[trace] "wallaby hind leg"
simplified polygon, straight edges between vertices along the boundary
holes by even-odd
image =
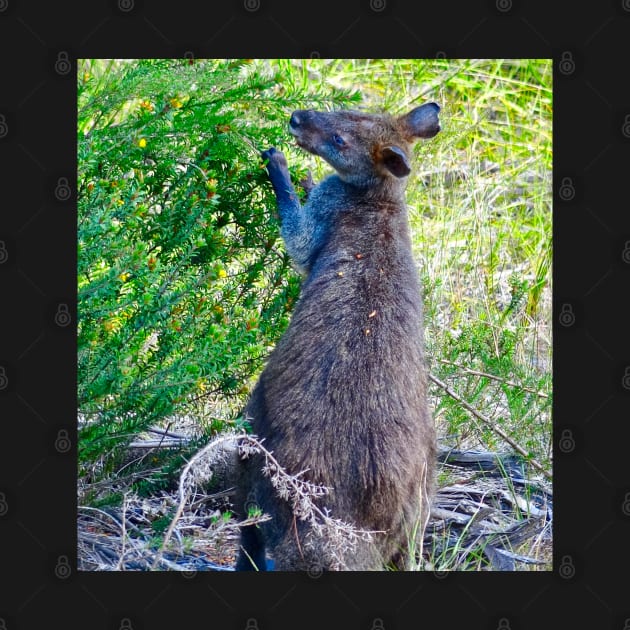
[[[235,568],[238,571],[266,571],[267,569],[265,549],[265,545],[260,530],[255,525],[252,525],[241,528],[241,548],[239,551]]]

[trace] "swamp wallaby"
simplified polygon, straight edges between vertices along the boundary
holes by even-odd
[[[381,532],[341,548],[296,516],[261,470],[265,461],[260,453],[241,459],[241,481],[236,507],[243,517],[253,504],[273,518],[257,526],[242,527],[237,570],[266,569],[266,551],[270,552],[276,570],[379,570],[388,564],[407,569],[414,534],[422,529],[428,515],[434,474],[435,432],[427,401],[421,294],[412,248],[404,193],[415,139],[433,137],[439,132],[438,105],[429,102],[400,117],[345,111],[330,112],[294,111],[288,126],[300,147],[328,162],[337,172],[310,189],[307,202],[302,207],[291,183],[284,154],[272,148],[262,153],[277,200],[285,248],[305,278],[289,327],[270,356],[245,410],[254,432],[287,472],[331,489],[316,502],[334,517],[358,529]]]

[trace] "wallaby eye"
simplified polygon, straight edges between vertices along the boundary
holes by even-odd
[[[345,145],[345,141],[344,140],[340,135],[335,133],[336,134],[333,134],[332,138],[335,144],[340,147]]]

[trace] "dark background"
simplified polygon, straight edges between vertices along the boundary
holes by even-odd
[[[590,3],[509,0],[431,3],[402,0],[331,1],[241,0],[213,3],[125,0],[36,4],[18,0],[0,1],[0,630],[83,627],[122,630],[195,627],[252,630],[311,628],[386,630],[421,627],[517,629],[593,628],[630,629],[630,467],[627,453],[630,430],[630,346],[628,301],[630,273],[630,80],[630,0]],[[75,569],[76,346],[75,74],[77,57],[426,57],[553,57],[554,63],[554,274],[555,570],[549,573],[254,575],[217,573],[83,574]]]

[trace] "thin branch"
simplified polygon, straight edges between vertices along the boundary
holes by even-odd
[[[552,479],[552,476],[535,458],[531,457],[527,450],[521,446],[503,430],[464,400],[446,384],[432,374],[428,374],[430,379],[450,396],[459,403],[476,418],[481,421],[511,446],[520,454],[526,458],[528,462],[548,479]]]
[[[181,440],[188,440],[187,436],[182,434],[173,432],[168,429],[172,426],[173,422],[169,422],[167,429],[159,429],[154,427],[146,429],[149,432],[155,433],[169,438]]]
[[[117,562],[116,570],[122,570],[124,567],[124,558],[126,551],[125,547],[126,537],[126,516],[128,495],[126,492],[123,496],[122,512],[122,516],[121,520],[122,524],[121,530],[121,551],[118,563]]]
[[[231,442],[243,436],[229,435],[215,439],[195,454],[184,468],[180,476],[179,487],[179,501],[177,509],[166,532],[160,547],[156,553],[151,570],[155,570],[172,535],[175,527],[183,512],[188,497],[187,486],[188,477],[191,470],[199,460],[203,458],[212,450],[216,449],[218,445],[224,442]]]
[[[109,513],[103,510],[89,506],[78,506],[78,510],[92,511],[102,515],[111,520],[122,530],[123,528],[122,524],[116,517]]]
[[[509,381],[495,375],[467,368],[456,363],[446,360],[440,360],[441,363],[451,365],[469,374],[476,375],[484,377],[501,382],[503,384],[529,392],[543,398],[548,398],[548,394],[527,387],[511,381]]]
[[[126,445],[128,449],[147,449],[170,448],[185,446],[189,444],[191,440],[183,439],[163,439],[156,440],[143,440],[132,442]],[[137,459],[132,462],[136,463]]]

